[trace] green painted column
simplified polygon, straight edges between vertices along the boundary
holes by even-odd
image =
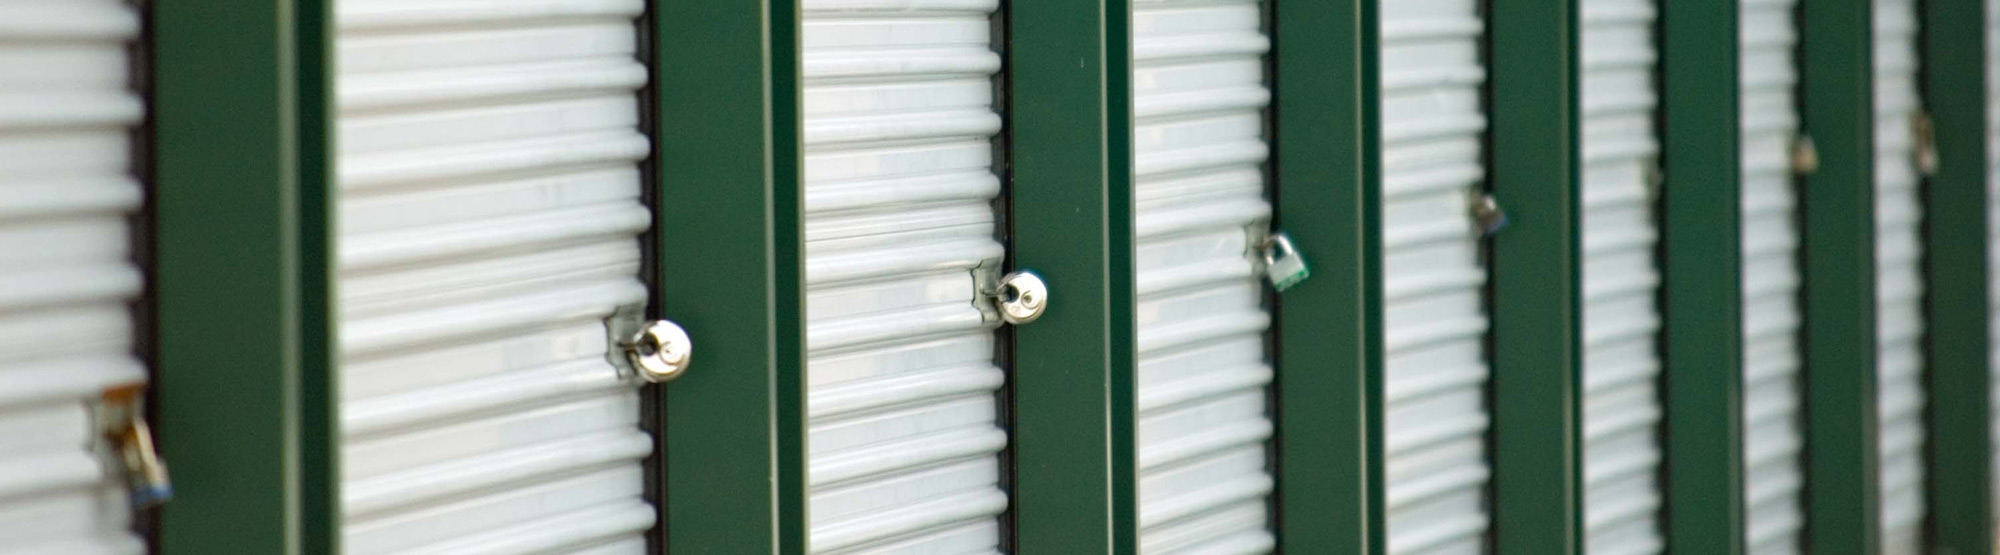
[[[1931,433],[1927,493],[1930,535],[1937,553],[1949,555],[1992,555],[1995,545],[1992,476],[1990,291],[1988,167],[1987,10],[1984,0],[1930,0],[1923,3],[1920,23],[1924,104],[1930,108],[1938,165],[1923,187],[1925,273],[1928,388],[1927,427]]]
[[[1665,179],[1661,194],[1665,387],[1665,527],[1669,552],[1731,555],[1745,552],[1743,426],[1743,331],[1741,151],[1739,0],[1676,0],[1661,3],[1663,163]]]
[[[674,554],[804,554],[807,548],[802,203],[800,121],[799,11],[796,0],[764,2],[657,2],[651,35],[654,63],[656,198],[660,198],[655,225],[655,310],[683,325],[700,347],[700,369],[656,388],[660,410],[657,485],[662,497],[661,544]]]
[[[1320,0],[1307,2],[1277,1],[1273,7],[1275,77],[1274,90],[1276,209],[1274,228],[1286,231],[1312,266],[1312,278],[1276,296],[1278,541],[1282,552],[1336,555],[1363,555],[1380,539],[1382,519],[1369,516],[1382,508],[1377,467],[1380,420],[1368,403],[1379,393],[1380,330],[1379,227],[1373,223],[1379,200],[1379,183],[1366,178],[1363,170],[1376,156],[1364,129],[1364,103],[1363,70],[1371,45],[1362,41],[1364,0]]]
[[[1491,190],[1511,223],[1491,239],[1493,465],[1493,538],[1497,555],[1573,555],[1582,551],[1581,382],[1580,159],[1578,88],[1579,12],[1574,0],[1491,0],[1489,15],[1490,43]]]
[[[1136,545],[1133,362],[1134,305],[1130,136],[1129,71],[1123,0],[1048,0],[1011,3],[1007,14],[1011,172],[1009,203],[1013,260],[1030,262],[1059,298],[1034,324],[1013,328],[1013,522],[1016,553],[1131,553]]]
[[[1820,164],[1803,182],[1805,365],[1807,551],[1820,555],[1871,555],[1879,551],[1879,530],[1876,366],[1873,120],[1871,3],[1867,0],[1806,0],[1802,5],[1802,80],[1803,130],[1818,148]]]
[[[168,555],[283,554],[339,554],[338,427],[334,352],[337,347],[330,321],[332,240],[330,4],[323,0],[284,0],[251,5],[214,0],[191,0],[151,5],[151,136],[154,195],[151,215],[154,276],[155,413],[158,443],[176,482],[176,498],[160,510],[157,550]]]

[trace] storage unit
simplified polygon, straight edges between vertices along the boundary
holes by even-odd
[[[1483,292],[1487,276],[1481,253],[1482,237],[1470,213],[1484,181],[1483,144],[1487,119],[1481,102],[1484,80],[1479,3],[1469,0],[1424,0],[1380,3],[1380,93],[1382,298],[1384,370],[1382,395],[1386,494],[1383,507],[1389,554],[1483,552],[1489,523],[1485,491],[1490,472],[1486,440],[1491,411],[1486,407],[1488,364],[1484,343],[1489,322]]]
[[[1798,84],[1796,0],[1751,0],[1740,3],[1741,140],[1742,358],[1742,445],[1746,546],[1753,555],[1799,554],[1802,530],[1803,442],[1800,330],[1799,208],[1794,155],[1810,156],[1810,147],[1799,134],[1799,113],[1795,90]]]
[[[147,192],[137,132],[147,107],[134,76],[142,19],[136,6],[118,0],[19,0],[0,3],[0,553],[145,554],[146,542],[133,533],[133,503],[161,491],[127,491],[120,440],[139,414],[148,369],[138,355],[142,324],[133,309],[145,287],[134,219]]]
[[[1275,483],[1268,454],[1273,428],[1268,388],[1274,378],[1268,352],[1270,319],[1260,263],[1272,209],[1267,196],[1269,146],[1264,108],[1270,103],[1264,55],[1271,47],[1261,1],[1139,0],[1132,4],[1133,125],[1137,318],[1138,545],[1141,553],[1264,553],[1275,548],[1270,499]]]
[[[991,19],[999,3],[994,0],[927,0],[889,3],[866,0],[809,0],[803,3],[805,255],[810,553],[992,553],[1002,546],[1002,515],[1008,505],[1001,454],[1008,444],[998,393],[1007,379],[999,316],[983,292],[995,289],[1004,256],[1004,225],[995,205],[1003,190],[995,161],[1001,122],[993,77],[1001,68]]]
[[[233,4],[228,0],[0,0],[0,553],[612,554],[733,552],[831,555],[1096,554],[1649,555],[1672,552],[1986,554],[1987,468],[1999,469],[2000,395],[2000,330],[1999,270],[1971,271],[2000,252],[2000,93],[1972,94],[1971,36],[1985,26],[1986,83],[2000,80],[2000,0],[1738,1],[1733,14],[1665,0],[1134,0],[1106,5],[996,0],[290,0]],[[175,504],[149,508],[167,490],[146,437],[153,422],[182,482]],[[677,377],[700,337],[704,366]]]
[[[1873,0],[1874,14],[1875,205],[1876,209],[1877,366],[1881,535],[1884,555],[1922,554],[1925,509],[1924,452],[1923,334],[1924,330],[1920,166],[1935,162],[1921,161],[1917,142],[1923,123],[1917,88],[1917,3],[1913,0]]]
[[[1657,195],[1659,138],[1655,123],[1657,105],[1655,29],[1656,4],[1645,0],[1584,0],[1581,4],[1581,106],[1582,194],[1581,234],[1583,387],[1583,449],[1585,553],[1656,554],[1664,548],[1659,522],[1662,494],[1658,479],[1661,457],[1659,426],[1662,415],[1659,386],[1660,360],[1657,347],[1661,322],[1657,297],[1661,277],[1655,251],[1659,236],[1654,206]]]
[[[652,221],[642,193],[642,162],[649,152],[637,93],[647,82],[647,68],[637,57],[641,2],[540,0],[502,4],[437,1],[337,0],[337,68],[337,290],[342,541],[344,553],[499,552],[641,553],[658,513],[646,500],[644,458],[653,452],[653,439],[641,427],[641,400],[633,376],[614,365],[647,300],[639,238]]]

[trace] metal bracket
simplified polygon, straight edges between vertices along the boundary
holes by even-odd
[[[1646,200],[1650,204],[1658,203],[1666,181],[1665,168],[1659,163],[1659,156],[1656,154],[1643,158],[1643,183],[1645,187]]]
[[[1005,322],[993,297],[1000,287],[1002,261],[998,259],[989,259],[971,269],[970,273],[974,284],[975,295],[971,302],[975,309],[981,313],[982,322],[990,324]]]
[[[612,315],[605,319],[607,346],[606,359],[617,371],[620,378],[628,382],[639,383],[645,382],[639,376],[638,371],[625,352],[632,340],[646,325],[644,304],[631,304],[616,308]]]

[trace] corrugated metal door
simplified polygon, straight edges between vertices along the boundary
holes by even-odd
[[[1255,0],[1139,0],[1132,5],[1136,230],[1140,552],[1149,554],[1264,553],[1274,549],[1269,500],[1274,484],[1267,453],[1274,428],[1269,410],[1268,314],[1258,255],[1272,209],[1267,199],[1265,109],[1270,100],[1263,57],[1270,47],[1261,3]]]
[[[135,319],[130,305],[142,291],[142,271],[135,265],[131,216],[140,206],[144,188],[134,173],[134,127],[141,121],[145,103],[134,90],[132,49],[141,29],[136,8],[116,0],[17,0],[0,3],[0,553],[138,554],[147,551],[144,542],[130,531],[132,520],[120,468],[104,438],[109,422],[99,422],[96,400],[105,388],[144,382],[147,369],[134,353]]]
[[[1408,0],[1382,3],[1380,24],[1382,212],[1385,380],[1384,391],[1387,550],[1393,554],[1466,554],[1483,552],[1489,519],[1484,491],[1490,472],[1485,439],[1491,415],[1485,403],[1489,371],[1483,344],[1489,321],[1484,305],[1485,266],[1481,258],[1481,237],[1470,216],[1471,201],[1485,179],[1483,149],[1486,118],[1483,106],[1482,19],[1477,0]]]
[[[1649,0],[1584,0],[1581,7],[1582,227],[1584,402],[1585,549],[1586,553],[1637,555],[1661,552],[1663,544],[1658,520],[1662,497],[1657,477],[1661,458],[1658,334],[1661,323],[1656,297],[1661,278],[1654,249],[1659,235],[1654,211],[1659,141],[1654,122],[1658,98],[1653,76],[1657,57],[1653,32],[1657,6]]]
[[[1881,507],[1880,520],[1884,555],[1914,555],[1923,552],[1924,472],[1923,298],[1922,247],[1916,129],[1921,113],[1917,87],[1916,0],[1874,0],[1874,72],[1877,300],[1878,354],[1877,361]]]
[[[344,547],[346,553],[640,553],[657,511],[644,500],[642,459],[652,451],[652,438],[640,429],[639,392],[611,363],[606,319],[622,308],[636,314],[646,300],[638,235],[648,228],[651,214],[641,201],[641,163],[648,151],[637,93],[648,71],[636,57],[640,0],[531,0],[502,3],[441,0],[338,0],[338,264]]]
[[[993,77],[1001,68],[992,18],[998,0],[807,0],[804,5],[806,252],[811,553],[931,554],[997,552],[1001,544],[1001,515],[1008,505],[1000,454],[1008,444],[997,393],[1006,380],[995,330],[1001,323],[980,292],[992,288],[1005,253],[995,200],[1003,191],[996,164],[996,135],[1002,130]]]
[[[1793,162],[1793,148],[1804,148],[1797,134],[1798,124],[1795,0],[1746,0],[1740,4],[1742,166],[1741,175],[1741,239],[1743,314],[1743,444],[1747,547],[1752,555],[1787,555],[1801,552],[1803,447],[1800,327],[1799,209]]]

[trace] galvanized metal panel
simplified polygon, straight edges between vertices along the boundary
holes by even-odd
[[[636,58],[641,0],[466,2],[447,0],[339,0],[337,11],[338,295],[341,388],[343,547],[346,553],[640,553],[657,511],[644,500],[642,459],[652,451],[652,438],[640,429],[639,392],[613,367],[605,320],[621,307],[642,307],[648,293],[640,280],[640,234],[650,225],[639,165],[648,150],[637,92],[647,81],[646,67]]]
[[[0,2],[0,553],[138,554],[146,552],[145,542],[134,533],[122,475],[94,409],[102,389],[146,381],[146,367],[134,354],[135,318],[130,306],[143,290],[143,271],[135,264],[131,218],[141,205],[144,187],[134,169],[136,135],[145,107],[133,81],[133,52],[141,26],[137,7],[118,0],[15,0]]]
[[[1649,0],[1585,0],[1581,6],[1582,234],[1584,394],[1583,420],[1585,552],[1593,554],[1648,554],[1661,552],[1664,546],[1659,519],[1663,496],[1657,476],[1662,456],[1659,429],[1662,413],[1659,385],[1660,361],[1657,345],[1661,321],[1656,297],[1661,279],[1655,249],[1659,234],[1655,209],[1659,138],[1655,123],[1658,95],[1654,79],[1657,57],[1653,32],[1658,6]]]
[[[1487,118],[1481,101],[1485,76],[1481,50],[1483,22],[1476,0],[1414,0],[1382,3],[1380,26],[1383,285],[1384,289],[1384,400],[1387,546],[1391,554],[1467,554],[1484,552],[1490,520],[1485,492],[1490,470],[1485,440],[1491,413],[1485,402],[1489,368],[1483,345],[1489,322],[1482,297],[1487,275],[1478,231],[1469,217],[1470,202],[1485,178],[1482,147]]]
[[[1271,214],[1264,163],[1270,154],[1264,110],[1270,103],[1264,56],[1271,49],[1261,2],[1254,0],[1139,0],[1132,7],[1136,224],[1139,505],[1140,552],[1151,554],[1266,554],[1275,548],[1269,500],[1275,484],[1267,451],[1274,430],[1268,402],[1272,377],[1266,333],[1271,325],[1257,255]]]
[[[1746,0],[1740,4],[1741,140],[1743,347],[1743,445],[1746,519],[1745,528],[1747,552],[1756,555],[1788,555],[1801,553],[1803,464],[1801,458],[1803,444],[1800,331],[1799,207],[1792,163],[1792,148],[1798,140],[1797,66],[1795,50],[1799,38],[1794,13],[1798,0]]]
[[[1877,366],[1882,540],[1884,555],[1912,555],[1923,552],[1925,504],[1924,453],[1923,332],[1924,328],[1920,180],[1916,159],[1915,121],[1921,111],[1917,87],[1917,5],[1915,0],[1874,0],[1874,72],[1877,300]]]
[[[996,394],[1007,378],[996,357],[998,316],[981,299],[1003,261],[1002,223],[994,206],[1002,186],[995,167],[996,135],[1001,129],[993,76],[1002,67],[992,32],[997,0],[807,0],[804,5],[806,245],[810,518],[811,553],[931,554],[990,553],[1001,549],[1000,516],[1008,505],[999,453],[1008,445]]]

